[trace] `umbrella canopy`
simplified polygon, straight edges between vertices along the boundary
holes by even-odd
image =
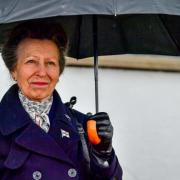
[[[63,25],[70,39],[68,56],[79,59],[94,56],[93,35],[94,18],[92,14],[97,14],[96,26],[97,32],[96,31],[98,55],[109,55],[130,53],[141,54],[154,54],[175,55],[179,55],[180,34],[178,33],[180,24],[180,0],[174,0],[169,1],[163,0],[156,0],[152,1],[142,0],[99,0],[95,1],[83,0],[35,0],[31,1],[17,0],[5,0],[7,1],[0,0],[0,47],[7,35],[6,33],[15,25],[14,22],[32,19],[46,18],[50,20],[54,19]],[[115,16],[108,16],[110,15],[117,15]]]
[[[151,1],[143,0],[103,0],[98,0],[94,1],[84,0],[38,0],[27,1],[21,0],[0,0],[0,23],[4,23],[18,21],[23,20],[40,18],[57,16],[62,15],[66,16],[67,15],[73,15],[96,14],[104,14],[108,15],[127,14],[151,13],[160,14],[169,14],[180,15],[180,0],[173,0],[169,1],[165,0],[155,0]]]
[[[101,15],[96,16],[97,20],[97,33],[96,31],[97,39],[97,45],[98,55],[106,55],[129,54],[148,54],[169,55],[178,56],[180,53],[180,16],[175,15],[143,14],[130,14],[126,15],[119,15],[115,16]],[[88,23],[93,21],[93,16],[83,16],[81,24],[81,28],[78,35],[77,33],[78,40],[72,40],[70,46],[69,52],[69,56],[79,59],[92,56],[94,52],[93,43],[93,23]]]
[[[178,56],[180,53],[180,16],[174,15],[145,14],[129,14],[127,15],[110,16],[108,15],[99,15],[95,18],[97,18],[96,30],[97,40],[97,45],[98,55],[106,55],[129,54],[148,54],[171,55]],[[78,59],[80,59],[93,56],[94,55],[93,22],[94,17],[91,15],[85,15],[83,16],[61,16],[50,18],[44,18],[44,20],[52,20],[60,22],[63,26],[68,35],[69,39],[69,47],[68,56]],[[8,32],[19,22],[12,23],[0,24],[0,47],[8,36]]]
[[[180,7],[180,0],[174,0],[169,1],[165,0],[155,0],[151,1],[143,0],[98,0],[94,1],[84,0],[35,0],[31,1],[17,0],[7,0],[5,1],[1,0],[0,3],[0,47],[6,38],[8,30],[10,30],[14,25],[20,21],[43,18],[47,18],[46,20],[53,20],[61,22],[69,37],[69,51],[68,56],[79,59],[87,57],[94,56],[95,67],[96,95],[96,100],[98,100],[97,82],[98,80],[97,61],[98,55],[109,55],[129,53],[144,54],[155,54],[176,55],[180,55],[180,35],[179,31]],[[98,102],[96,102],[97,106],[96,111],[98,111]]]

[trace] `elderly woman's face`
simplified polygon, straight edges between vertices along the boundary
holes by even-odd
[[[30,99],[36,101],[41,101],[48,98],[52,93],[58,81],[60,72],[59,59],[59,53],[58,49],[56,45],[53,41],[48,40],[30,39],[26,39],[20,43],[17,49],[17,64],[12,73],[13,77],[17,80],[18,85],[25,96],[26,96]]]

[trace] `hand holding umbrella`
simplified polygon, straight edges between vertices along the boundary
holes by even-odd
[[[100,113],[96,113],[96,114],[89,117],[89,121],[87,124],[87,129],[89,141],[92,143],[92,151],[99,157],[105,160],[108,160],[110,157],[112,150],[112,146],[113,128],[108,114],[104,112],[98,112]],[[91,127],[93,119],[96,123],[92,125],[97,127],[96,128],[96,129]],[[97,132],[96,131],[97,128]],[[97,135],[95,134],[97,133]]]

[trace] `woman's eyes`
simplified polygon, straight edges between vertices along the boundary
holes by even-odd
[[[38,64],[38,61],[36,60],[31,59],[29,60],[28,60],[24,63],[29,64]],[[53,61],[48,61],[44,63],[47,65],[51,65],[56,66],[56,63]]]
[[[26,64],[31,64],[36,63],[36,61],[32,59],[28,60],[27,59]]]
[[[48,65],[52,65],[55,66],[57,64],[53,61],[48,61],[47,63]]]

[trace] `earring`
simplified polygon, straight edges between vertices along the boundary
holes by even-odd
[[[18,81],[17,80],[14,76],[13,79],[14,81]]]

